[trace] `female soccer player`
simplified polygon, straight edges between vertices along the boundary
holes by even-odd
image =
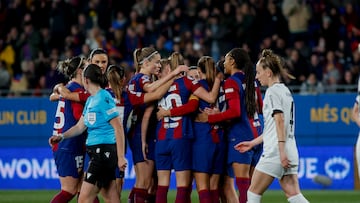
[[[83,114],[77,124],[62,134],[54,135],[48,140],[51,146],[68,138],[80,135],[87,129],[88,135],[86,141],[86,147],[90,160],[88,169],[85,175],[85,178],[80,190],[79,202],[92,202],[100,191],[106,202],[120,202],[119,195],[116,190],[115,175],[114,171],[117,165],[123,172],[127,165],[124,155],[124,132],[118,112],[116,109],[115,103],[109,92],[101,88],[101,85],[107,80],[101,71],[100,67],[94,64],[90,64],[84,69],[82,78],[85,89],[91,94],[86,103],[84,109]]]
[[[143,143],[142,128],[144,112],[150,100],[145,102],[141,95],[145,93],[156,92],[157,90],[165,85],[172,83],[172,79],[181,72],[186,71],[188,67],[179,67],[169,74],[156,81],[152,81],[152,75],[159,71],[161,66],[160,61],[160,55],[152,46],[134,50],[134,62],[137,72],[129,82],[127,89],[129,100],[133,108],[132,121],[132,126],[129,132],[128,137],[130,149],[132,150],[132,156],[135,167],[136,179],[135,185],[129,195],[129,201],[142,202],[146,201],[149,197],[148,192],[152,181],[152,177],[154,169],[154,162],[153,151],[156,144],[150,136],[156,136],[152,135],[147,136],[147,143]],[[145,144],[147,147],[147,153],[145,158],[143,151]]]
[[[284,84],[280,82],[280,78],[284,70],[279,56],[270,51],[272,50],[264,49],[256,65],[256,77],[262,86],[267,86],[264,102],[263,111],[265,124],[263,134],[257,138],[250,141],[241,142],[234,147],[241,152],[245,152],[257,145],[263,142],[263,153],[256,167],[252,177],[251,184],[247,193],[249,203],[260,203],[263,194],[271,183],[273,182],[274,178],[278,178],[280,184],[287,198],[290,203],[308,203],[308,201],[301,193],[298,181],[298,169],[299,159],[294,132],[295,128],[294,105],[294,101],[291,92]]]
[[[80,188],[82,180],[84,163],[84,157],[85,153],[84,146],[85,145],[86,133],[85,133],[77,137],[72,138],[60,143],[53,145],[52,149],[55,162],[60,179],[61,187],[61,192],[56,195],[51,201],[52,203],[63,202],[69,202],[78,192]],[[61,134],[73,126],[80,119],[83,109],[84,103],[76,102],[60,97],[58,101],[55,118],[53,133],[55,135]],[[58,63],[58,70],[70,79],[70,80],[66,86],[71,92],[78,92],[83,90],[81,75],[85,63],[85,59],[77,56]]]
[[[160,203],[167,202],[167,194],[170,182],[170,173],[173,168],[176,174],[176,183],[177,189],[176,202],[189,202],[190,198],[190,192],[192,161],[192,144],[193,134],[191,113],[195,112],[197,108],[198,99],[194,99],[192,95],[197,96],[210,103],[215,103],[217,96],[220,83],[220,79],[216,79],[210,93],[204,88],[194,79],[180,74],[175,80],[168,91],[159,103],[159,110],[157,115],[160,122],[158,127],[157,138],[155,153],[158,178],[158,187],[156,195],[156,202]],[[170,64],[172,69],[183,63],[183,58],[179,53],[175,52],[170,57]]]
[[[252,62],[248,54],[244,49],[234,48],[226,54],[224,63],[225,73],[230,75],[224,82],[225,99],[227,108],[224,112],[207,114],[199,114],[201,120],[204,122],[208,121],[209,123],[213,124],[225,121],[229,121],[225,125],[228,149],[227,152],[227,163],[231,165],[236,179],[236,184],[239,191],[239,203],[246,203],[246,192],[250,184],[250,167],[254,151],[239,154],[233,147],[240,141],[251,140],[253,139],[253,135],[249,119],[248,120],[249,115],[254,115],[256,109],[254,79],[255,80]],[[246,88],[242,87],[244,82],[246,84]]]
[[[225,158],[225,147],[222,133],[221,133],[218,125],[201,122],[198,122],[195,118],[194,127],[194,137],[192,155],[192,169],[196,183],[197,189],[199,196],[200,202],[219,202],[219,192],[218,188],[220,176],[223,172],[224,165],[218,163],[222,163]],[[198,81],[202,87],[209,91],[213,86],[216,76],[215,60],[208,56],[204,56],[199,59],[197,66],[200,73],[200,80]],[[207,108],[213,108],[216,106],[201,99],[199,101],[199,112],[203,111]]]

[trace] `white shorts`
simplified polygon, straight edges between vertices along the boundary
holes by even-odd
[[[261,158],[256,166],[256,170],[257,170],[269,175],[278,179],[280,179],[285,175],[293,174],[297,174],[298,172],[298,165],[294,165],[290,168],[287,169],[283,168],[281,164],[267,161],[262,158],[264,157],[261,157]]]

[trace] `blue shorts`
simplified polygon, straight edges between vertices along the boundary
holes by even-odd
[[[83,173],[84,165],[84,158],[85,152],[81,154],[82,153],[74,153],[69,151],[65,151],[60,149],[52,153],[54,157],[55,162],[59,176],[62,177],[70,176],[74,178],[78,178],[82,177]]]
[[[192,142],[188,139],[173,139],[171,140],[159,140],[156,142],[155,153],[155,161],[157,170],[169,170],[173,169],[176,171],[192,170],[192,161],[191,156],[192,158],[191,148]]]
[[[145,160],[144,155],[143,157],[141,138],[141,133],[135,133],[134,136],[128,139],[129,145],[130,148],[132,152],[132,156],[134,165],[140,162],[144,162]],[[148,153],[146,158],[149,160],[154,160],[155,142],[155,140],[147,140],[148,148]]]
[[[192,167],[193,171],[197,172],[201,172],[211,174],[222,174],[223,172],[224,167],[225,151],[225,143],[214,143],[210,142],[204,143],[195,142],[194,144],[193,142],[192,153]]]
[[[250,165],[252,161],[254,153],[254,151],[253,149],[243,153],[241,153],[238,151],[234,149],[234,146],[240,142],[242,140],[233,139],[235,140],[228,141],[228,151],[227,163],[231,165],[233,163],[248,164]]]

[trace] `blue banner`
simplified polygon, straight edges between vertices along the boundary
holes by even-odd
[[[60,185],[56,168],[50,147],[41,147],[37,148],[0,148],[0,189],[59,189]],[[317,175],[324,175],[331,178],[332,184],[326,189],[332,189],[336,190],[343,189],[354,189],[354,162],[353,147],[299,147],[300,158],[299,173],[299,180],[301,189],[321,189],[325,187],[313,182],[313,178]],[[125,178],[124,189],[131,189],[135,182],[135,172],[131,157],[131,153],[129,150],[126,155],[128,162],[128,166],[125,172]],[[175,176],[172,172],[170,188],[175,189]],[[279,189],[278,181],[276,179],[270,188],[273,189]]]
[[[332,146],[354,145],[358,134],[359,128],[351,119],[351,110],[355,100],[356,94],[348,94],[325,94],[308,96],[294,95],[295,103],[296,128],[295,133],[299,145]],[[47,137],[51,136],[56,106],[56,102],[50,102],[48,98],[9,98],[4,99],[0,99],[0,146],[22,146],[26,147],[29,146],[34,147],[47,146]],[[338,139],[341,135],[342,139]]]
[[[21,137],[26,136],[36,137],[40,136],[44,137],[48,137],[51,135],[53,126],[56,107],[57,103],[55,102],[50,102],[48,98],[35,98],[14,98],[0,99],[0,136],[17,136]]]

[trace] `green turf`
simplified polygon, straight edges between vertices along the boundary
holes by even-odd
[[[58,191],[52,190],[28,190],[24,191],[14,190],[0,190],[0,202],[3,203],[48,203],[51,199]],[[360,203],[360,191],[351,191],[317,190],[304,190],[303,193],[308,199],[312,203]],[[264,194],[262,202],[267,203],[287,203],[282,191],[276,190],[269,190]],[[173,203],[175,198],[176,191],[171,190],[173,191],[169,191],[168,198],[168,203]],[[192,203],[198,203],[196,191],[192,191]],[[128,191],[124,191],[122,194],[122,202],[125,203],[127,202],[126,198],[128,194]],[[77,203],[74,199],[71,203]]]

